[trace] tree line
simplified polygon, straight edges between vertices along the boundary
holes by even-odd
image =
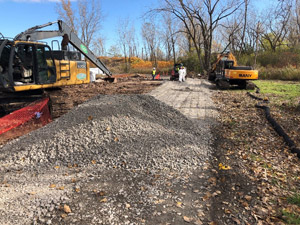
[[[117,43],[106,49],[104,44],[105,38],[96,35],[103,22],[103,17],[101,11],[101,0],[79,0],[75,2],[68,0],[61,0],[57,5],[57,11],[61,18],[67,22],[88,46],[93,48],[98,55],[119,56],[124,56],[127,64],[130,57],[137,57],[147,60],[151,60],[155,66],[157,60],[172,60],[176,62],[183,59],[192,60],[195,65],[195,70],[203,69],[205,73],[210,70],[214,54],[226,51],[231,51],[238,57],[244,55],[253,55],[252,65],[256,65],[258,55],[264,52],[276,52],[286,49],[292,50],[299,48],[300,34],[300,0],[276,0],[264,3],[264,12],[261,16],[257,12],[263,8],[256,5],[257,1],[251,0],[162,0],[160,5],[146,12],[142,19],[142,27],[140,31],[135,30],[134,22],[127,18],[121,18],[116,28],[118,39]]]

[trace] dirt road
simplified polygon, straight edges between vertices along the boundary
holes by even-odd
[[[0,177],[2,185],[0,185],[0,224],[154,224],[206,224],[210,222],[210,175],[208,169],[212,150],[211,146],[212,136],[209,128],[216,115],[210,96],[209,82],[189,79],[186,83],[167,82],[147,95],[100,95],[80,105],[48,125],[3,146],[0,150]]]

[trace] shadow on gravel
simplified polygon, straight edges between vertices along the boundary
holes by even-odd
[[[187,92],[204,92],[201,90],[194,90],[188,87],[187,87],[183,89],[179,89],[173,88],[175,89],[171,89],[172,91]]]

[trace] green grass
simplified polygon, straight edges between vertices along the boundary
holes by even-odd
[[[292,204],[294,204],[300,206],[300,194],[296,193],[294,195],[287,198],[287,201]]]
[[[296,103],[300,101],[300,82],[279,81],[272,81],[258,80],[253,82],[260,88],[260,93],[265,94],[267,94],[267,96],[276,96],[277,100],[287,102],[287,104],[298,104]]]
[[[281,212],[283,213],[283,217],[286,223],[289,224],[300,224],[300,218],[299,216],[294,214],[286,211]]]

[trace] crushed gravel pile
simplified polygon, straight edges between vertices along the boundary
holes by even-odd
[[[160,174],[176,176],[180,174],[191,175],[196,170],[202,167],[208,158],[209,146],[209,137],[201,127],[200,122],[196,122],[185,117],[180,112],[150,96],[144,95],[116,95],[108,96],[100,95],[76,108],[53,122],[42,128],[7,144],[0,148],[0,192],[2,197],[0,201],[0,224],[30,224],[34,223],[49,224],[62,224],[62,220],[67,224],[126,224],[124,220],[130,218],[130,215],[124,218],[124,208],[117,210],[117,203],[124,204],[129,207],[125,200],[111,197],[111,202],[104,207],[101,212],[90,210],[85,213],[83,205],[90,205],[89,198],[94,198],[88,194],[83,195],[81,200],[76,194],[85,187],[87,192],[92,188],[105,188],[115,190],[110,196],[119,196],[121,191],[126,192],[126,187],[123,183],[129,182],[129,186],[135,186],[140,182],[146,187],[150,181],[142,181],[149,175]],[[61,213],[63,204],[68,204],[74,207],[79,215],[69,212],[65,214],[73,218],[67,221]],[[133,211],[132,216],[139,212],[139,217],[146,218],[147,210]],[[125,173],[124,177],[116,178],[116,173],[110,174],[113,169],[117,169],[119,175]],[[103,179],[110,179],[115,180],[109,188]],[[135,180],[129,171],[141,171]],[[83,213],[87,214],[94,213],[90,219],[81,217]],[[180,184],[181,180],[174,177],[174,185]],[[160,191],[148,188],[150,195]],[[137,196],[137,191],[133,189],[131,193]],[[162,185],[166,182],[164,178],[160,181]],[[121,182],[119,190],[115,185]],[[143,223],[139,220],[135,219],[136,223]],[[144,201],[139,197],[139,202]],[[88,182],[93,182],[88,186]]]
[[[1,149],[0,159],[4,166],[0,170],[28,168],[36,169],[61,165],[77,164],[81,165],[88,164],[94,159],[100,164],[104,163],[108,167],[124,165],[128,168],[136,169],[166,167],[170,169],[182,170],[187,169],[191,166],[197,165],[203,161],[203,150],[198,143],[203,142],[200,127],[196,125],[177,111],[150,96],[142,95],[124,96],[100,96],[82,105],[49,125],[18,140],[8,144]]]

